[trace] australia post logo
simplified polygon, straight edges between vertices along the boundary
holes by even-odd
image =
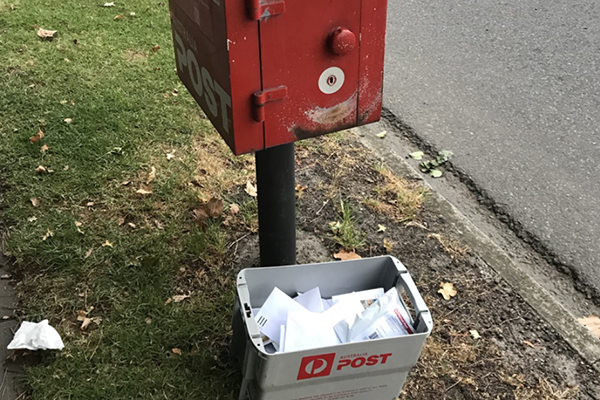
[[[211,75],[209,71],[203,66],[199,64],[198,60],[195,54],[186,44],[180,35],[179,30],[191,47],[197,50],[197,46],[191,35],[173,15],[173,21],[176,28],[174,31],[175,53],[178,71],[183,80],[189,82],[188,88],[195,98],[202,100],[202,108],[214,118],[217,123],[216,125],[222,127],[225,133],[230,133],[228,113],[232,106],[231,97]]]
[[[329,376],[334,371],[340,371],[346,368],[354,369],[382,364],[385,364],[392,355],[392,353],[381,354],[377,355],[370,355],[366,353],[360,354],[353,354],[340,357],[336,363],[336,353],[329,353],[320,355],[305,357],[302,359],[299,370],[297,380]]]

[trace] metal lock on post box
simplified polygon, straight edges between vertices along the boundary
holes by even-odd
[[[170,0],[170,8],[178,75],[235,154],[243,154],[377,121],[381,116],[387,0]]]

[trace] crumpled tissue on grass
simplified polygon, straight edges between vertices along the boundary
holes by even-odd
[[[7,349],[12,350],[20,349],[37,350],[57,349],[61,350],[65,347],[59,334],[54,328],[49,325],[48,320],[44,320],[38,323],[35,323],[24,321],[7,347]]]

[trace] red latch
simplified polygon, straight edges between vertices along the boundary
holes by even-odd
[[[253,117],[257,122],[261,122],[265,121],[265,106],[267,103],[279,100],[286,98],[288,94],[288,90],[286,86],[277,87],[255,92],[253,95]]]
[[[257,21],[264,19],[267,19],[272,16],[277,15],[283,14],[285,11],[285,2],[282,0],[248,0],[249,11],[250,13],[250,18]]]

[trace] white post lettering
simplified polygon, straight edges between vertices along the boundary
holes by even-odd
[[[185,51],[185,48],[182,40],[178,33],[174,30],[174,35],[177,46],[176,51],[177,66],[179,71],[183,71],[185,66],[187,66],[187,59]]]
[[[200,68],[196,58],[193,52],[188,49],[187,54],[187,58],[189,71],[189,75],[193,85],[194,89],[199,96],[203,96],[203,88]]]
[[[220,86],[218,82],[215,81],[215,89],[218,95],[219,95],[221,108],[222,120],[223,126],[226,132],[229,133],[228,110],[227,106],[228,108],[232,106],[231,102],[231,98],[227,92]]]
[[[218,114],[218,110],[216,100],[214,94],[214,87],[213,80],[210,74],[206,68],[202,67],[202,78],[203,86],[205,90],[205,97],[209,110],[215,118]]]

